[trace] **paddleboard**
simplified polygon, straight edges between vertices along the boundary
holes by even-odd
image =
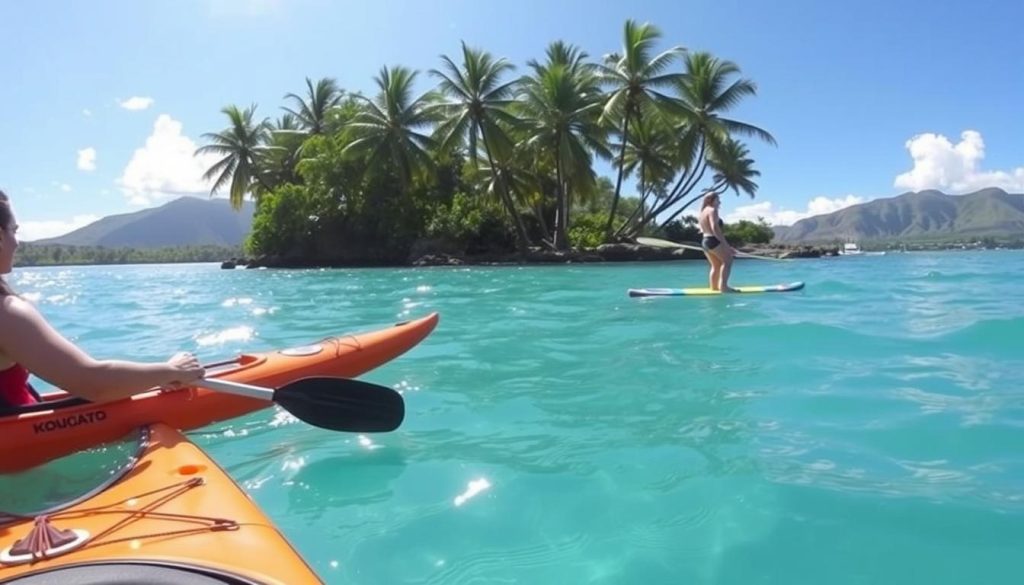
[[[639,288],[627,290],[630,297],[666,296],[701,296],[720,295],[724,293],[707,288]],[[805,285],[803,282],[792,282],[794,283],[760,286],[745,286],[733,287],[740,293],[790,292],[803,289]]]

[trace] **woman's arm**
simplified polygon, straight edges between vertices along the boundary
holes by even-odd
[[[145,363],[94,359],[55,330],[30,303],[17,296],[0,297],[0,351],[39,377],[68,392],[94,402],[102,402],[121,398],[159,386],[186,384],[202,378],[203,370],[196,361],[179,355],[166,363]]]

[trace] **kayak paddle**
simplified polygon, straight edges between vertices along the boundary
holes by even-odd
[[[297,418],[311,425],[330,430],[352,432],[385,432],[397,429],[403,421],[405,409],[402,396],[394,389],[364,381],[338,377],[308,377],[293,381],[276,389],[267,388],[214,378],[205,378],[195,385],[217,391],[255,398],[274,402]]]
[[[637,243],[644,245],[664,248],[669,247],[689,249],[699,251],[703,251],[702,246],[683,244],[657,238],[647,237],[636,237]],[[737,250],[737,256],[774,261],[786,262],[791,261],[788,259],[777,258],[746,253]]]

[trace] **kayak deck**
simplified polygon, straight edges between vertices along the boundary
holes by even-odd
[[[63,554],[34,559],[21,548],[11,548],[31,532],[36,521],[32,518],[0,519],[0,582],[17,577],[27,583],[75,582],[91,574],[97,577],[89,583],[259,583],[265,585],[302,585],[322,582],[244,491],[200,449],[168,425],[157,424],[145,430],[144,446],[138,460],[120,479],[97,494],[63,509],[51,510],[46,514],[53,528],[86,538],[82,544]],[[125,580],[125,565],[131,566],[137,580]]]

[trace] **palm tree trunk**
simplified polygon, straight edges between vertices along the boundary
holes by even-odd
[[[661,224],[660,228],[662,229],[670,223],[691,205],[703,197],[703,194],[699,194],[688,201],[676,211],[665,221]],[[720,182],[712,185],[711,189],[716,190],[720,189],[725,184],[724,182]]]
[[[614,233],[613,238],[617,238],[628,228],[630,224],[636,217],[639,212],[644,209],[648,193],[646,183],[644,179],[645,175],[645,163],[641,163],[640,178],[641,178],[640,185],[640,200],[638,205],[619,229]]]
[[[641,199],[640,204],[631,214],[627,219],[625,223],[613,234],[613,238],[619,238],[623,233],[636,218],[638,214],[643,207],[646,200],[646,196],[642,195]]]
[[[561,157],[556,149],[556,180],[557,184],[556,199],[556,212],[554,242],[556,250],[563,250],[568,247],[567,236],[567,220],[566,216],[567,208],[565,185],[562,178],[562,170]]]
[[[528,253],[530,242],[522,218],[519,214],[509,193],[504,179],[495,167],[489,144],[488,138],[485,133],[481,132],[483,138],[486,153],[494,181],[498,184],[499,190],[499,195],[502,199],[507,211],[512,218],[516,228],[518,237],[517,246],[521,255],[524,259]]]
[[[622,144],[620,149],[618,166],[619,166],[615,190],[611,208],[605,228],[605,240],[610,239],[611,235],[611,229],[620,197],[621,186],[624,175],[624,161],[628,138],[628,133],[630,114],[630,108],[627,107],[624,116],[622,134]]]
[[[707,164],[703,157],[698,165],[700,169],[698,172],[682,176],[674,189],[674,194],[668,198],[641,221],[640,223],[630,235],[630,237],[635,237],[640,231],[645,226],[666,210],[680,201],[687,194],[692,190],[704,175],[707,169]],[[672,215],[673,220],[681,210],[679,210]],[[686,184],[684,188],[680,189],[683,185],[684,179]],[[683,209],[690,204],[688,202]]]
[[[507,211],[512,217],[517,233],[517,247],[521,256],[525,259],[528,253],[531,243],[521,216],[518,212],[505,184],[503,178],[494,178],[501,182],[501,195],[504,201]]]
[[[538,221],[542,234],[542,238],[549,246],[553,247],[553,239],[546,220],[543,215],[543,212],[540,206],[530,205],[531,209]]]
[[[654,219],[657,215],[666,211],[668,208],[677,203],[693,189],[703,176],[707,169],[707,164],[702,164],[699,172],[692,175],[691,178],[693,180],[687,182],[687,186],[678,192],[675,198],[669,200],[659,206],[657,210],[653,213],[649,219]],[[683,206],[685,207],[692,203],[692,200]],[[701,197],[698,194],[697,198]]]
[[[682,189],[684,182],[689,183],[689,181],[697,173],[689,173],[683,172],[680,176],[676,184],[670,192],[668,199],[670,201],[676,202],[681,198],[681,194],[688,192],[691,187],[686,189]],[[693,159],[697,161],[697,167],[704,161],[705,143],[702,139],[697,156]]]
[[[706,171],[707,167],[707,161],[703,158],[699,158],[700,162],[698,163],[699,171],[691,174],[690,178],[683,187],[677,194],[678,198],[677,200],[683,197],[692,190],[701,179]]]

